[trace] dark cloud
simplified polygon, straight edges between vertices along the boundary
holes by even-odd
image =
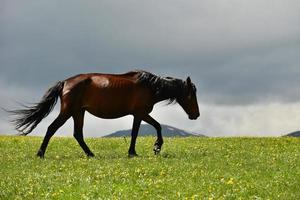
[[[210,135],[278,135],[296,130],[299,124],[300,92],[300,63],[299,59],[300,45],[300,0],[258,0],[246,1],[236,0],[222,1],[210,0],[170,1],[103,0],[45,1],[1,0],[0,8],[0,107],[15,108],[15,101],[24,102],[38,102],[48,86],[58,81],[78,73],[95,72],[120,73],[137,68],[141,68],[158,74],[185,78],[190,75],[198,88],[201,114],[200,121],[188,121],[186,116],[179,106],[169,107],[156,106],[152,114],[159,122]],[[91,135],[103,135],[119,129],[130,128],[132,119],[129,117],[118,120],[101,121],[87,114],[85,132]],[[42,134],[58,113],[58,107],[36,128],[35,133]],[[0,111],[0,133],[12,132],[7,113]],[[71,120],[60,131],[65,134],[72,135],[72,124]]]
[[[166,1],[162,2],[142,1],[50,1],[46,2],[26,1],[4,1],[1,9],[0,52],[1,71],[0,76],[4,83],[30,88],[41,91],[57,80],[61,80],[77,73],[94,72],[120,73],[137,68],[141,68],[163,75],[169,75],[184,78],[190,74],[199,88],[199,93],[202,100],[206,102],[218,104],[252,104],[264,102],[294,102],[300,99],[298,86],[300,82],[298,78],[300,71],[298,55],[300,51],[300,29],[298,25],[300,21],[300,4],[296,1],[254,1],[248,2],[232,0],[230,2],[207,1]]]

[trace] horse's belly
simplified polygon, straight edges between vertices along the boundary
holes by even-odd
[[[92,114],[100,118],[110,119],[123,117],[132,113],[131,110],[131,105],[127,102],[129,101],[124,101],[124,98],[119,98],[115,99],[102,97],[103,98],[96,98],[99,100],[95,101],[91,101],[89,102],[84,106],[87,111]]]
[[[105,119],[113,119],[118,118],[131,114],[130,112],[126,111],[122,111],[118,110],[118,111],[114,110],[100,109],[102,108],[98,109],[89,108],[87,106],[86,110],[91,114],[97,117]]]

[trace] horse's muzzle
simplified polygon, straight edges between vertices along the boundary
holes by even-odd
[[[197,114],[195,115],[189,115],[189,119],[192,120],[196,120],[200,115],[201,114]]]

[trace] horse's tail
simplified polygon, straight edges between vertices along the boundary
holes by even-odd
[[[24,109],[7,111],[16,116],[16,118],[10,121],[15,125],[15,129],[20,132],[21,132],[21,135],[26,135],[30,133],[41,121],[44,118],[52,111],[57,101],[57,100],[61,93],[63,88],[64,82],[59,81],[46,92],[39,103],[34,104],[31,106],[24,106]]]

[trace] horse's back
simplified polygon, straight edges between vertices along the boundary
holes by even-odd
[[[122,85],[127,86],[136,84],[138,73],[139,72],[133,71],[122,74],[105,74],[97,73],[79,74],[69,78],[65,80],[64,89],[63,93],[69,92],[71,90],[75,88],[79,85],[83,83],[87,86],[90,84],[101,89],[110,88],[108,87],[113,88],[119,85],[121,86]]]

